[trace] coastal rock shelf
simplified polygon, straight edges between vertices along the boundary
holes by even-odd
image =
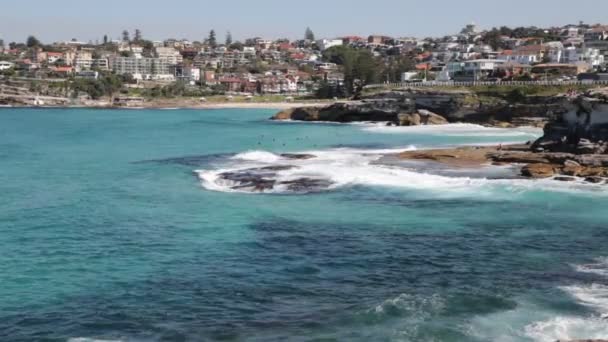
[[[580,178],[589,183],[600,184],[606,183],[608,175],[608,89],[593,90],[574,98],[563,96],[556,97],[556,101],[560,103],[560,110],[555,112],[551,120],[544,129],[544,136],[532,144],[516,146],[474,147],[424,151],[407,152],[400,154],[400,158],[407,159],[430,160],[456,166],[471,166],[492,163],[496,165],[514,164],[523,165],[520,176],[532,178],[553,178],[562,181],[572,181]]]

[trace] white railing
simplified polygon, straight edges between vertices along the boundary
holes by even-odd
[[[608,86],[608,80],[587,80],[583,81],[575,80],[569,81],[504,81],[498,82],[476,81],[463,82],[447,81],[408,82],[398,83],[393,83],[373,84],[365,86],[366,89],[375,88],[406,88],[410,87],[414,88],[419,87],[462,87],[485,86],[572,86],[595,85],[604,85]]]

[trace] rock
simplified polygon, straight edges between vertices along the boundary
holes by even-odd
[[[608,167],[608,155],[592,154],[588,154],[584,155],[576,156],[575,160],[581,165],[583,166],[602,167]]]
[[[421,119],[421,123],[425,125],[442,125],[447,124],[449,123],[447,119],[442,116],[424,109],[421,109],[417,112]]]
[[[578,176],[583,177],[604,177],[608,176],[608,171],[606,168],[598,167],[585,167],[580,171]]]
[[[578,176],[584,168],[577,162],[576,162],[572,160],[567,160],[564,162],[564,166],[561,171],[563,175],[564,174],[570,176]]]
[[[278,183],[282,185],[287,185],[287,190],[294,192],[315,192],[327,190],[333,183],[331,181],[323,179],[305,178],[301,178],[293,180]]]
[[[421,124],[421,117],[418,113],[414,113],[412,114],[399,114],[398,117],[398,125],[401,126],[417,126]]]
[[[260,192],[274,189],[276,182],[273,178],[277,177],[277,172],[291,169],[296,167],[287,165],[285,166],[278,165],[276,166],[271,166],[259,168],[246,169],[237,171],[226,172],[219,175],[221,179],[235,183],[237,184],[231,187],[233,190],[249,189]]]
[[[569,177],[560,176],[553,178],[558,181],[569,182],[576,181],[577,179],[573,177]]]
[[[489,154],[489,156],[492,160],[496,162],[509,163],[532,164],[545,164],[551,162],[545,156],[544,154],[528,152],[498,152]]]
[[[567,167],[581,167],[581,166],[578,162],[571,160],[567,160],[564,162],[564,166]]]
[[[589,177],[585,178],[585,182],[596,184],[604,183],[605,179],[601,177],[597,177],[595,176],[593,177]]]
[[[555,166],[550,164],[542,163],[537,163],[533,164],[530,164],[523,167],[521,171],[522,175],[526,177],[535,178],[539,179],[540,178],[549,178],[555,176]]]
[[[296,160],[306,160],[316,158],[316,156],[311,154],[297,154],[285,153],[280,155],[282,158]]]
[[[579,166],[567,166],[561,169],[561,173],[568,176],[579,176],[581,172],[583,169],[583,167]]]

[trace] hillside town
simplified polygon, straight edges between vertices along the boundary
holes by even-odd
[[[39,95],[93,100],[110,97],[114,100],[133,98],[186,96],[193,97],[242,95],[251,97],[259,95],[307,96],[313,98],[355,97],[363,86],[376,83],[419,82],[531,81],[608,80],[606,69],[608,58],[608,26],[580,24],[548,28],[527,27],[481,30],[474,24],[466,25],[459,33],[437,38],[392,37],[383,35],[355,36],[317,39],[309,27],[302,40],[252,38],[234,42],[229,31],[225,36],[225,41],[219,42],[213,29],[201,42],[184,39],[147,40],[140,30],[122,32],[120,39],[111,39],[106,35],[99,41],[82,42],[75,39],[46,45],[32,35],[23,43],[0,41],[0,95],[18,95],[24,88]]]

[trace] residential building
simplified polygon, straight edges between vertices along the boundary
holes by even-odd
[[[604,56],[608,56],[608,26],[599,26],[592,28],[587,31],[584,36],[584,41],[585,47],[599,49]]]
[[[136,78],[144,79],[152,78],[159,75],[166,75],[173,76],[171,69],[172,65],[166,60],[158,58],[147,58],[125,57],[115,57],[110,60],[110,64],[113,71],[118,74],[128,74],[132,75]]]
[[[166,60],[169,64],[175,65],[179,64],[183,62],[183,57],[181,53],[179,51],[172,47],[156,47],[155,49],[155,53],[157,58]]]
[[[0,61],[0,71],[1,71],[7,70],[15,67],[14,63],[6,61]]]
[[[379,35],[370,35],[368,38],[368,42],[369,44],[378,45],[387,45],[392,39],[391,37]]]
[[[335,46],[342,46],[343,44],[343,40],[341,39],[320,39],[322,40],[317,40],[316,43],[317,47],[322,51],[323,51]]]
[[[107,58],[93,59],[81,58],[77,58],[74,62],[74,66],[77,71],[90,70],[92,69],[109,70],[109,61]]]

